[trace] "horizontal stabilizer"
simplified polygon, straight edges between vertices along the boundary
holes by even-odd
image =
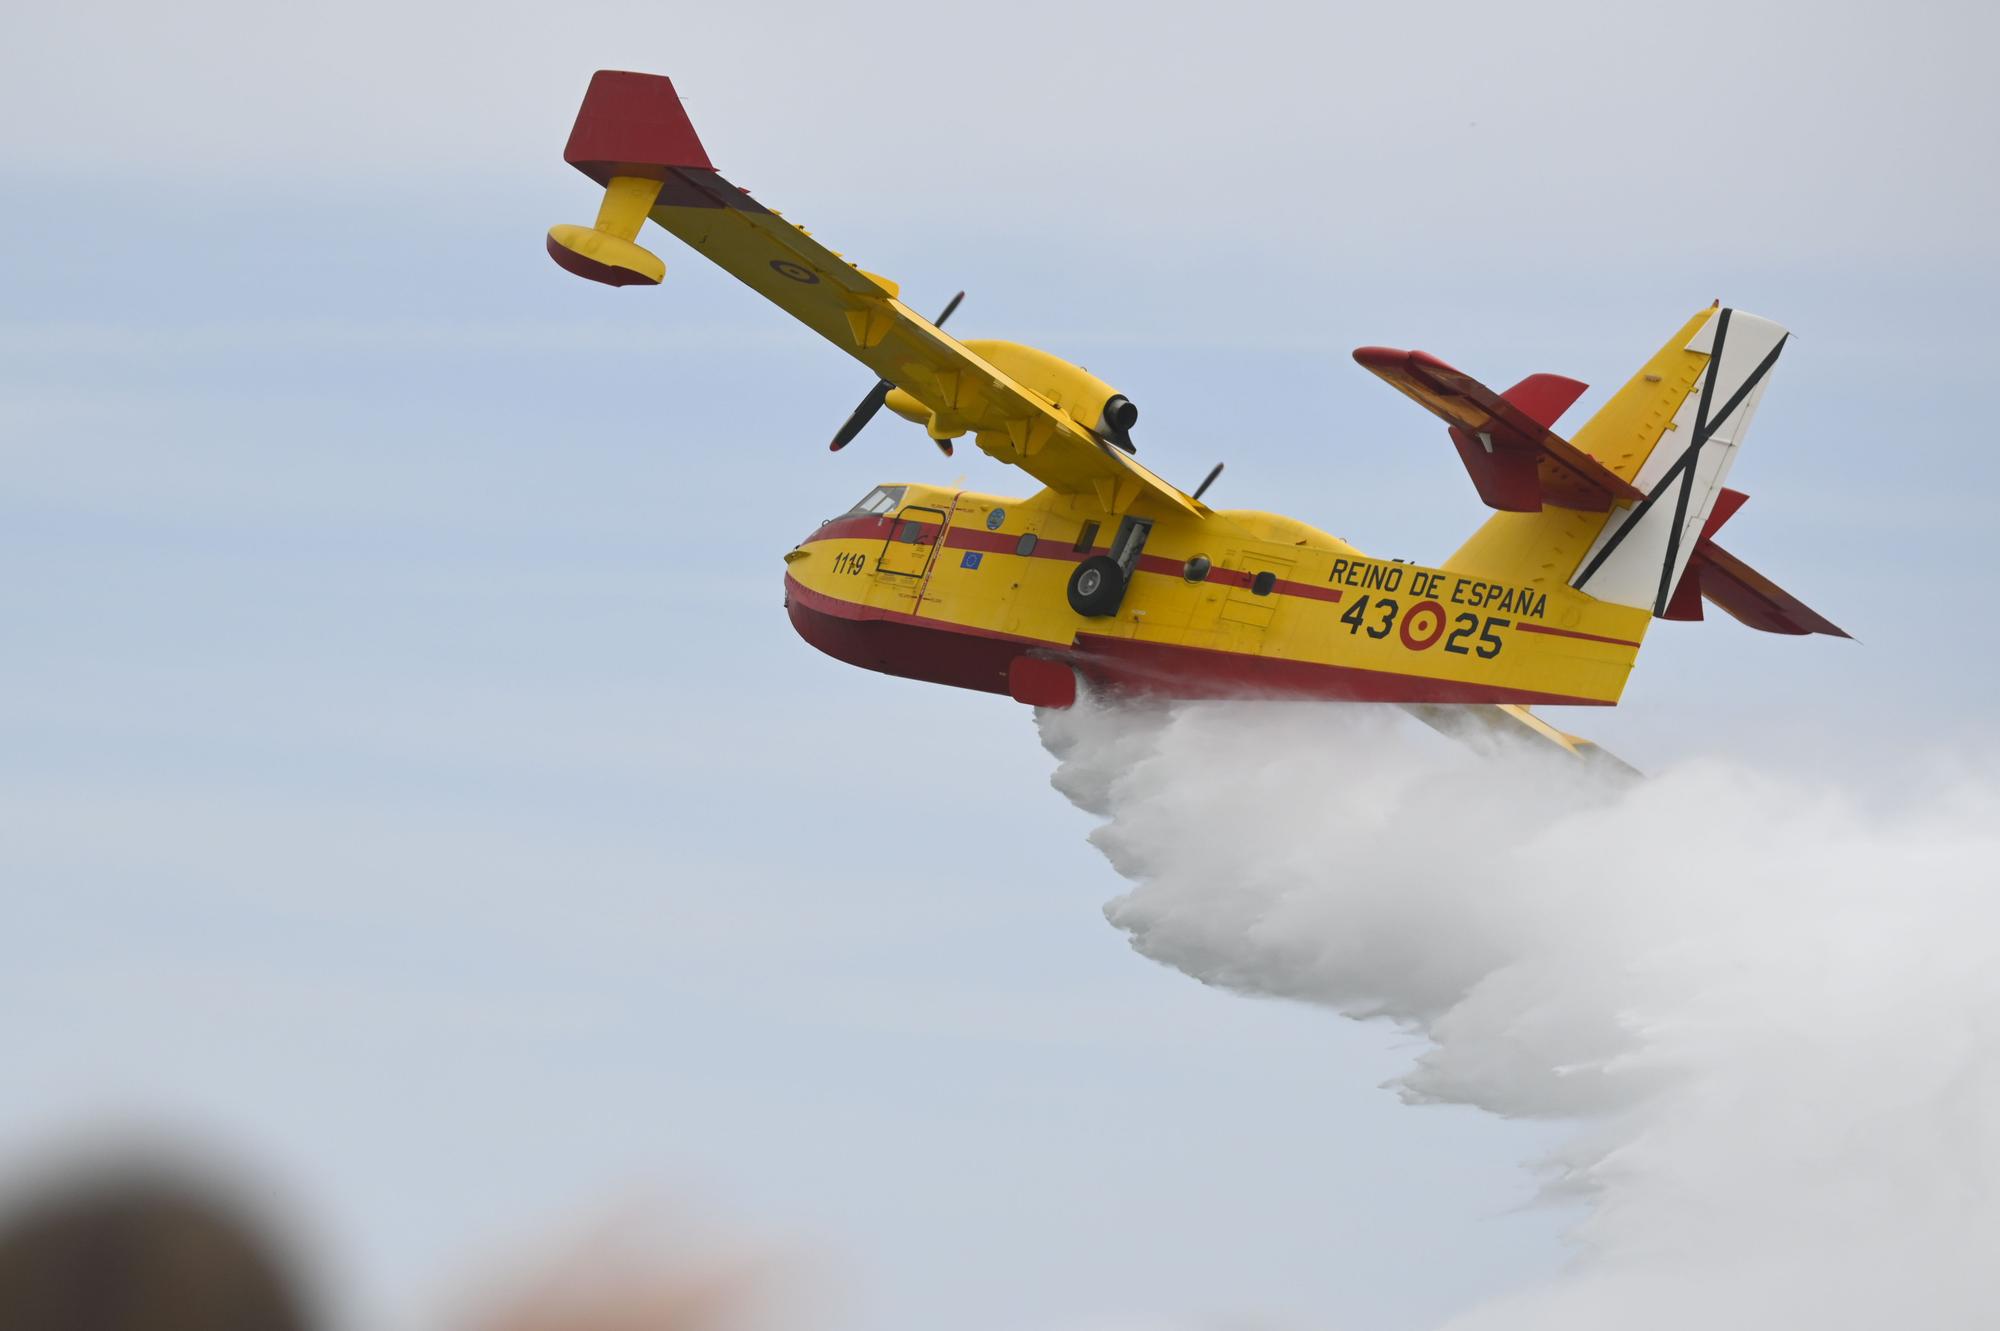
[[[1532,375],[1503,394],[1493,390],[1425,352],[1363,346],[1353,353],[1356,361],[1444,420],[1482,500],[1495,509],[1512,512],[1537,512],[1545,505],[1592,512],[1607,512],[1615,501],[1643,499],[1642,493],[1549,428],[1586,388],[1579,382],[1555,375]]]
[[[1761,631],[1793,635],[1820,634],[1845,638],[1851,636],[1709,539],[1698,542],[1690,570],[1698,578],[1701,595],[1744,624]]]
[[[1704,618],[1702,599],[1707,598],[1740,622],[1760,631],[1791,635],[1819,634],[1842,637],[1851,636],[1715,543],[1712,536],[1749,498],[1742,491],[1721,487],[1687,567],[1662,617],[1671,620],[1699,621]]]

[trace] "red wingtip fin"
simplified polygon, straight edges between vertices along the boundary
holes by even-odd
[[[565,160],[602,185],[616,175],[665,180],[668,170],[679,167],[714,170],[670,80],[663,76],[603,69],[593,74],[564,153]]]

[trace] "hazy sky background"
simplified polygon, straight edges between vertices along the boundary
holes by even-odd
[[[1522,1208],[1546,1130],[1401,1105],[1379,1088],[1414,1052],[1392,1033],[1206,990],[1131,954],[1099,910],[1119,889],[1017,705],[855,672],[799,643],[780,611],[781,552],[881,479],[923,479],[1020,494],[1023,478],[974,453],[948,464],[888,417],[839,457],[823,442],[868,385],[867,374],[659,232],[665,287],[615,292],[568,278],[541,253],[547,225],[593,217],[597,192],[559,158],[588,73],[605,65],[671,74],[719,168],[929,308],[967,288],[954,332],[1021,339],[1085,362],[1140,404],[1142,455],[1183,484],[1226,459],[1219,501],[1293,512],[1383,555],[1441,559],[1483,514],[1440,427],[1346,359],[1357,344],[1422,345],[1496,385],[1545,369],[1593,383],[1571,428],[1696,308],[1719,296],[1795,331],[1732,482],[1753,495],[1724,540],[1861,640],[1769,638],[1726,620],[1657,626],[1620,709],[1560,718],[1644,766],[1706,752],[1888,785],[1900,771],[1972,760],[1993,738],[1995,455],[1987,419],[2000,282],[1993,10],[1969,4],[1681,6],[804,6],[44,6],[12,17],[0,64],[0,469],[0,1146],[16,1161],[77,1134],[133,1127],[192,1138],[246,1161],[302,1215],[349,1307],[374,1324],[409,1324],[508,1254],[640,1190],[812,1256],[834,1327],[1011,1331],[1112,1323],[1415,1328],[1561,1263],[1561,1212]]]

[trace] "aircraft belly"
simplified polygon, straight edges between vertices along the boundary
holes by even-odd
[[[787,594],[787,611],[794,628],[807,643],[835,659],[878,672],[993,693],[1008,693],[1008,666],[1023,651],[1024,644],[889,618],[864,619],[850,616],[821,597],[794,585]]]

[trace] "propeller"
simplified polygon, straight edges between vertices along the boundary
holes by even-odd
[[[1199,501],[1205,492],[1222,473],[1224,469],[1224,464],[1218,462],[1211,470],[1190,497],[1195,501]]]
[[[895,385],[886,380],[880,380],[869,392],[834,436],[829,450],[837,452],[853,441],[884,404],[887,395]],[[941,328],[961,302],[965,293],[961,291],[953,296],[940,314],[932,321],[934,326]],[[935,440],[938,446],[946,457],[952,456],[953,448],[950,440]]]

